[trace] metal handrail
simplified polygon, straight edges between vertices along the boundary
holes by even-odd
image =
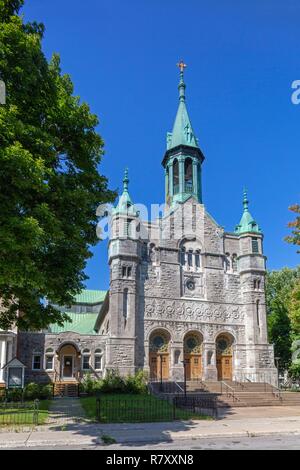
[[[236,401],[240,401],[240,399],[239,398],[235,396],[235,390],[225,382],[223,381],[221,381],[221,394],[222,392],[222,385],[226,385],[224,386],[232,392],[228,392],[228,390],[226,390],[226,395],[228,396],[232,396],[234,402],[236,399]]]
[[[271,385],[272,387],[272,392],[275,397],[278,397],[279,400],[282,401],[282,393],[281,389],[275,386]]]

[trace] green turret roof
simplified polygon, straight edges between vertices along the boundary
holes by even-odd
[[[128,190],[129,179],[128,176],[128,170],[126,167],[123,182],[123,192],[119,199],[118,203],[116,207],[113,211],[114,214],[130,214],[134,216],[136,215],[136,211],[133,203],[130,197]]]
[[[239,224],[236,226],[235,231],[236,234],[240,234],[249,232],[256,233],[261,233],[261,230],[258,225],[253,218],[248,209],[248,206],[249,202],[247,196],[247,192],[244,188],[243,203],[244,208],[242,217]]]
[[[199,148],[197,139],[194,133],[192,126],[191,121],[188,114],[185,101],[185,90],[186,86],[184,80],[184,69],[185,65],[182,60],[178,65],[180,68],[180,80],[178,88],[179,90],[179,104],[172,132],[167,134],[167,150],[182,145],[194,147]]]

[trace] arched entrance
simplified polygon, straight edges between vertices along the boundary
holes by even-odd
[[[150,367],[150,379],[155,380],[169,380],[169,344],[170,338],[167,332],[161,330],[157,330],[151,334],[150,339],[149,363]]]
[[[185,336],[184,341],[184,356],[186,371],[186,376],[187,380],[194,380],[201,379],[202,375],[202,346],[203,338],[201,334],[197,332],[192,332],[194,333],[189,333]]]
[[[77,378],[78,373],[79,369],[79,354],[77,350],[74,345],[70,344],[65,344],[61,346],[58,352],[59,363],[60,365],[60,370],[59,372],[61,380],[68,380],[72,379]]]
[[[216,360],[217,366],[218,380],[232,380],[232,349],[233,339],[230,334],[220,334],[216,340]]]

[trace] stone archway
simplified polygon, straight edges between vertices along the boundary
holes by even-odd
[[[202,335],[198,332],[190,332],[185,335],[184,340],[184,356],[186,372],[186,376],[187,380],[197,380],[201,379],[202,375],[202,347],[203,339]]]
[[[60,346],[58,351],[59,369],[59,374],[60,380],[66,381],[71,380],[78,378],[78,373],[80,369],[80,355],[76,347],[71,343],[66,343]]]
[[[170,358],[169,347],[170,339],[170,335],[164,330],[155,330],[150,337],[149,355],[150,377],[151,380],[169,380]]]
[[[218,380],[232,380],[232,373],[233,355],[232,350],[233,352],[233,344],[234,340],[232,336],[228,333],[222,333],[217,336],[216,341],[216,356],[217,374]]]

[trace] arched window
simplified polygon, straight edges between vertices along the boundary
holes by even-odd
[[[200,250],[196,250],[195,255],[195,266],[198,270],[201,266],[201,261],[200,254]]]
[[[193,265],[193,251],[191,250],[188,251],[188,257],[187,255],[188,261],[188,265],[190,269]]]
[[[45,360],[45,369],[47,370],[51,370],[51,372],[54,368],[54,351],[52,348],[48,348],[46,349]]]
[[[86,371],[90,370],[90,350],[88,349],[84,349],[82,353],[82,368],[85,372]]]
[[[254,290],[258,289],[257,288],[257,282],[256,278],[253,282]]]
[[[123,314],[125,326],[126,326],[128,315],[128,290],[126,287],[123,292]]]
[[[95,350],[94,361],[94,369],[97,370],[102,370],[102,361],[103,353],[101,349],[97,349]]]
[[[184,247],[182,247],[180,253],[180,262],[182,266],[184,266],[186,262],[186,252]]]
[[[232,256],[232,268],[233,272],[236,272],[237,270],[237,256],[238,255],[234,254]]]
[[[174,195],[178,193],[179,191],[179,164],[177,159],[175,159],[173,165],[173,193]]]
[[[185,192],[190,193],[194,192],[193,191],[193,170],[192,159],[190,158],[186,158],[184,163],[184,167],[185,185]]]

